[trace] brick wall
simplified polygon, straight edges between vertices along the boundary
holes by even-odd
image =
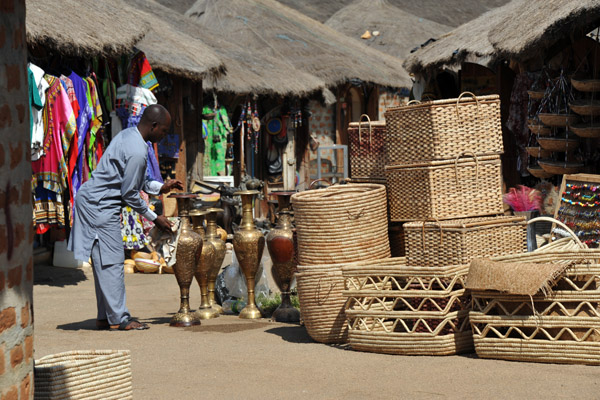
[[[385,121],[384,114],[387,108],[403,106],[409,101],[408,94],[405,90],[393,90],[385,88],[381,88],[379,97],[378,106],[379,121]]]
[[[0,0],[0,400],[21,400],[33,398],[33,333],[32,292],[33,274],[32,251],[33,232],[32,228],[31,179],[31,168],[29,150],[29,117],[26,64],[25,19],[25,0]]]

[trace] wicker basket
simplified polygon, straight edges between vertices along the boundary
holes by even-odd
[[[373,184],[348,184],[346,185],[336,185],[323,189],[306,191],[292,195],[297,236],[299,264],[303,266],[341,263],[390,257],[385,186]]]
[[[530,130],[532,134],[539,136],[547,136],[551,135],[552,131],[549,127],[542,125],[537,125],[531,124],[527,126]]]
[[[302,318],[308,333],[315,341],[323,343],[347,343],[347,328],[345,320],[344,308],[346,301],[342,294],[344,287],[344,282],[341,270],[342,264],[304,267],[299,265],[296,275],[296,282]]]
[[[570,262],[574,263],[555,282],[550,293],[546,295],[540,291],[534,296],[508,294],[495,291],[487,291],[473,290],[473,309],[470,315],[476,351],[479,357],[521,361],[563,363],[572,364],[578,363],[600,365],[600,313],[598,309],[600,302],[600,251],[596,249],[547,252],[540,255],[535,252],[520,256],[502,257],[499,261],[515,263],[529,263]]]
[[[94,351],[73,351],[47,356],[35,361],[34,375],[35,399],[132,399],[132,381],[130,351],[126,350],[96,350]]]
[[[525,218],[516,216],[499,216],[461,219],[436,222],[410,222],[403,225],[405,234],[407,253],[407,265],[430,266],[462,265],[469,264],[474,258],[487,257],[523,253],[527,248],[527,231]]]
[[[596,138],[600,137],[600,125],[597,123],[584,123],[586,124],[581,124],[569,125],[569,130],[576,134],[577,136],[585,138]]]
[[[364,182],[369,182],[380,183],[385,180],[384,167],[386,163],[385,161],[384,144],[386,129],[385,121],[375,121],[371,122],[368,116],[364,114],[360,118],[366,117],[368,122],[354,122],[349,124],[348,133],[348,138],[350,146],[350,175],[353,180],[360,180]]]
[[[500,101],[497,95],[476,97],[471,93],[465,92],[457,99],[438,100],[395,108],[388,109],[385,114],[387,129],[385,147],[387,164],[450,159],[467,151],[480,155],[499,154],[503,152],[503,146],[500,115]],[[462,97],[468,94],[472,97]]]
[[[527,168],[528,172],[535,177],[541,179],[547,179],[555,175],[556,174],[547,172],[539,166],[533,166]]]
[[[436,161],[405,165],[391,165],[385,167],[387,182],[390,220],[396,222],[418,220],[463,218],[499,214],[503,214],[501,164],[499,156],[488,156],[478,157],[473,155],[468,158],[458,158],[451,160]]]
[[[538,142],[542,149],[547,150],[551,152],[567,152],[571,153],[577,150],[580,143],[576,136],[571,135],[571,138],[550,137],[538,138]]]
[[[577,90],[583,92],[596,92],[600,91],[600,80],[596,79],[579,78],[571,78],[571,82],[573,87]]]
[[[545,150],[540,147],[526,147],[526,150],[529,155],[534,158],[549,158],[552,154],[552,152],[548,150]]]
[[[583,163],[548,160],[538,160],[538,163],[543,170],[548,173],[556,175],[557,174],[574,174],[582,171],[585,166]]]
[[[569,104],[570,109],[574,112],[579,115],[586,116],[596,116],[600,115],[600,101],[596,100],[576,100]]]
[[[472,351],[473,347],[468,317],[470,306],[470,299],[464,288],[464,279],[468,270],[468,266],[458,266],[438,268],[408,267],[403,264],[403,258],[373,261],[347,266],[342,269],[345,280],[346,289],[343,293],[348,299],[346,306],[346,316],[348,320],[348,342],[354,350],[392,354],[415,355],[449,355]]]
[[[547,126],[554,127],[565,127],[578,121],[579,117],[574,114],[561,114],[543,113],[539,113],[538,117],[543,124]]]

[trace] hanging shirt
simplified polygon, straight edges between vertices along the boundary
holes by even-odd
[[[215,176],[225,173],[225,159],[227,147],[227,135],[232,129],[226,110],[223,106],[214,111],[216,115],[212,120],[203,120],[203,129],[206,133],[205,142],[205,146],[204,169],[205,175]],[[203,114],[213,112],[212,108],[205,106],[203,109]]]
[[[87,98],[88,85],[81,77],[73,71],[69,76],[73,84],[77,101],[80,107],[79,114],[76,119],[77,127],[77,146],[72,149],[69,161],[69,171],[72,171],[72,198],[75,198],[77,192],[83,181],[83,172],[82,170],[84,154],[84,146],[89,127],[91,120],[92,111]]]
[[[49,87],[48,83],[44,78],[45,72],[37,66],[31,63],[28,64],[29,76],[28,74],[29,79],[33,78],[33,82],[29,82],[30,98],[36,94],[32,93],[37,90],[37,99],[39,99],[39,103],[30,108],[31,136],[31,154],[32,160],[38,160],[43,154],[44,128],[43,116],[42,113],[46,97],[46,92]],[[31,104],[34,104],[32,100]]]
[[[139,51],[131,58],[128,80],[128,84],[141,87],[147,89],[152,90],[159,86],[158,82],[148,61],[143,52]]]

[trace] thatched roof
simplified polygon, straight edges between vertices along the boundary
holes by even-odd
[[[584,35],[600,25],[600,0],[520,0],[520,6],[504,13],[501,20],[489,30],[489,39],[496,50],[501,56],[523,60],[543,52],[562,39]]]
[[[221,74],[225,69],[224,61],[208,46],[198,38],[198,30],[187,30],[181,27],[179,23],[187,21],[184,16],[166,8],[152,0],[128,0],[128,4],[136,8],[135,16],[148,21],[150,27],[145,36],[136,46],[144,52],[153,68],[175,75],[184,77],[191,80],[200,80],[210,76]]]
[[[492,9],[506,4],[509,0],[389,0],[390,4],[399,8],[404,11],[425,19],[433,21],[447,26],[456,27]],[[277,0],[280,2],[299,11],[304,14],[318,21],[325,22],[341,9],[351,4],[354,0]],[[175,1],[173,0],[160,0],[163,1]]]
[[[70,55],[110,55],[127,53],[132,49],[134,44],[143,37],[148,26],[146,22],[132,17],[133,10],[120,0],[105,1],[79,0],[26,0],[26,31],[28,43],[33,46],[45,46]]]
[[[453,28],[421,18],[406,12],[392,5],[386,0],[358,0],[336,12],[325,24],[364,43],[364,44],[398,58],[405,59],[409,54],[411,50],[431,38],[437,38]],[[380,35],[365,39],[361,39],[361,35],[367,30],[371,32],[378,31]]]
[[[190,41],[195,44],[196,48],[190,49],[199,55],[208,47],[208,53],[215,52],[226,67],[227,74],[203,80],[203,88],[236,93],[291,95],[303,96],[324,88],[324,82],[316,77],[298,70],[284,60],[267,55],[245,48],[221,35],[216,35],[189,18],[152,0],[131,0],[132,4],[144,14],[152,13],[155,17],[169,22],[168,30],[171,34],[182,38],[184,44]],[[157,65],[152,51],[153,43],[146,43],[145,39],[140,45],[146,53],[153,67]],[[156,43],[160,48],[160,43]]]
[[[281,4],[274,0],[200,0],[185,14],[195,19],[206,29],[226,41],[233,41],[263,57],[267,56],[283,60],[296,69],[315,76],[331,86],[357,79],[387,86],[406,87],[412,85],[409,76],[401,67],[399,60],[373,49]],[[296,79],[292,75],[288,79]]]
[[[439,68],[443,66],[457,65],[465,61],[476,61],[484,64],[492,60],[496,52],[488,38],[488,34],[491,28],[504,18],[507,13],[518,7],[523,0],[513,0],[512,2],[488,12],[473,20],[464,24],[442,36],[436,41],[418,50],[406,59],[403,65],[408,71],[412,73]]]

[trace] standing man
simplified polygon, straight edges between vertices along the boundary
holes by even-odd
[[[180,180],[169,180],[163,184],[156,181],[147,180],[146,174],[148,151],[146,141],[158,142],[167,135],[171,124],[170,113],[162,105],[151,105],[145,109],[138,126],[122,130],[111,142],[89,180],[82,185],[75,198],[73,225],[69,241],[69,250],[73,251],[76,259],[86,261],[91,257],[94,275],[98,314],[96,323],[97,329],[126,330],[148,329],[148,326],[132,318],[126,306],[126,299],[124,279],[124,252],[121,232],[120,213],[123,203],[127,205],[163,230],[170,230],[171,224],[165,216],[157,216],[139,196],[140,189],[152,195],[167,193],[173,189],[184,189]]]

